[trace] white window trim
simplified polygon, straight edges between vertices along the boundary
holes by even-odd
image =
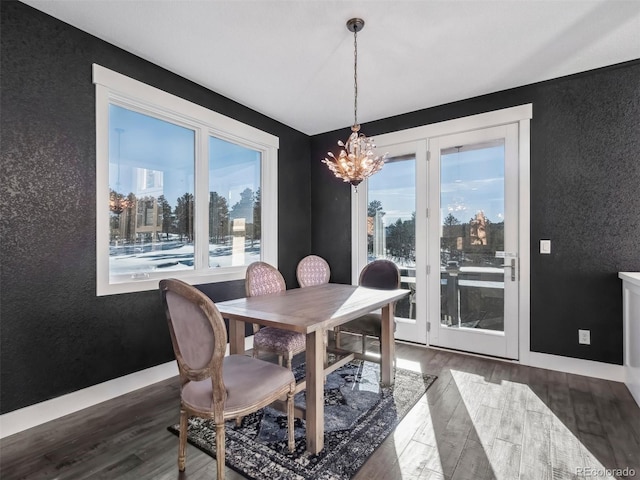
[[[233,119],[93,63],[93,82],[96,86],[96,238],[97,272],[96,292],[98,296],[158,289],[159,280],[168,274],[150,274],[149,278],[110,284],[109,271],[109,188],[108,184],[109,174],[109,104],[113,103],[188,126],[196,132],[196,178],[195,193],[196,205],[208,205],[208,137],[212,136],[260,151],[262,172],[261,179],[261,259],[277,267],[278,247],[278,203],[277,170],[279,138]],[[247,266],[218,268],[208,268],[208,210],[203,208],[196,208],[195,231],[195,245],[207,245],[206,249],[196,247],[194,254],[195,269],[191,271],[171,272],[171,276],[193,284],[210,283],[244,279]]]

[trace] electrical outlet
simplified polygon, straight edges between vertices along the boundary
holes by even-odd
[[[579,344],[583,344],[590,345],[590,330],[578,330]]]

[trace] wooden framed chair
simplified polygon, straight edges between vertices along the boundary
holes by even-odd
[[[400,272],[396,264],[388,260],[382,259],[378,259],[366,265],[361,272],[359,278],[359,285],[370,288],[386,290],[390,290],[400,288],[401,277]],[[362,357],[366,352],[366,337],[369,336],[377,337],[380,343],[381,331],[381,313],[373,312],[346,323],[336,328],[336,347],[341,348],[341,332],[347,332],[361,335],[362,347]]]
[[[309,255],[301,259],[296,268],[296,276],[300,287],[306,287],[328,283],[330,278],[330,268],[328,263],[322,257],[315,255]]]
[[[215,423],[216,435],[217,479],[224,479],[225,469],[225,420],[234,419],[256,411],[277,400],[287,400],[288,447],[291,452],[294,448],[294,402],[295,379],[291,371],[279,365],[243,355],[225,356],[227,333],[223,318],[211,299],[195,288],[179,280],[166,278],[159,283],[174,351],[178,365],[181,384],[181,396],[178,465],[180,472],[185,470],[188,417],[195,416],[211,419]]]
[[[291,370],[293,356],[304,351],[306,344],[306,336],[301,333],[288,331],[272,327],[262,327],[254,324],[253,356],[257,357],[262,350],[278,355],[279,364],[282,365],[282,360],[286,358],[286,366]],[[286,290],[286,284],[282,275],[276,268],[265,262],[258,261],[249,265],[246,272],[245,287],[247,297],[276,293]]]

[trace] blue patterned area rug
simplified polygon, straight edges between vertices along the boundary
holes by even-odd
[[[291,480],[346,480],[352,478],[361,467],[432,384],[437,377],[396,368],[394,387],[380,388],[379,364],[369,362],[353,361],[330,374],[325,385],[325,447],[317,456],[306,451],[305,429],[304,420],[295,419],[296,451],[288,453],[286,438],[286,415],[269,407],[261,410],[244,418],[239,428],[233,420],[226,423],[226,465],[251,480],[270,480],[274,479]],[[198,418],[190,418],[188,430],[188,442],[215,458],[215,427],[211,421]],[[300,392],[295,399],[296,405],[305,405],[304,392]],[[295,369],[296,379],[304,375],[304,364]],[[178,434],[178,424],[169,427],[170,432]]]

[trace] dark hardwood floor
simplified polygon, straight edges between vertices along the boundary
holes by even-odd
[[[356,480],[503,479],[625,478],[621,475],[603,476],[603,469],[633,469],[636,477],[640,479],[640,410],[623,384],[421,347],[397,344],[398,366],[438,375],[438,379],[358,473]],[[177,467],[177,438],[165,429],[178,420],[178,379],[173,378],[0,440],[0,476],[2,480],[25,479],[125,479],[146,480],[215,478],[215,460],[193,447],[188,447],[186,472],[179,474]],[[234,480],[245,478],[227,468],[227,479]]]

